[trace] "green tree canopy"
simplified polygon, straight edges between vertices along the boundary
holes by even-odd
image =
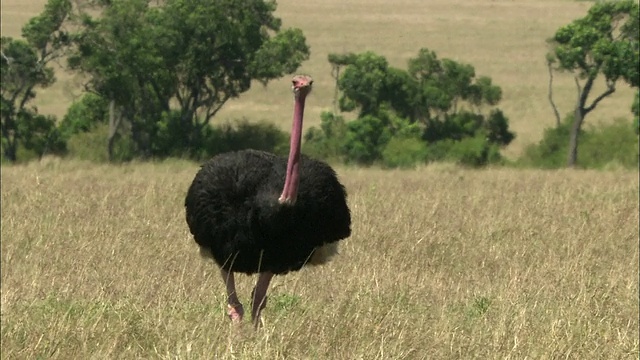
[[[406,165],[407,162],[425,158],[426,149],[416,143],[433,143],[444,140],[460,141],[466,138],[476,138],[474,145],[483,159],[474,159],[473,164],[482,164],[490,158],[497,159],[497,150],[489,147],[501,147],[511,142],[515,135],[508,130],[508,119],[500,110],[495,108],[502,96],[501,89],[487,76],[476,77],[474,66],[447,59],[438,59],[435,53],[428,49],[420,49],[417,57],[409,60],[407,71],[390,66],[385,58],[372,52],[357,54],[330,55],[328,59],[334,69],[334,76],[340,75],[340,68],[345,67],[337,81],[337,88],[341,93],[339,104],[342,111],[359,110],[357,119],[340,126],[327,126],[328,119],[340,120],[344,124],[342,118],[334,114],[324,114],[321,129],[312,128],[307,132],[306,141],[312,143],[307,147],[319,155],[328,155],[335,157],[336,150],[319,152],[320,144],[339,147],[346,160],[363,164],[370,164],[385,158],[385,163]],[[400,158],[404,145],[415,153]],[[384,150],[393,138],[399,139],[392,144],[393,149]]]
[[[347,66],[342,75],[338,81],[338,85],[343,94],[340,103],[341,111],[350,111],[360,106],[360,116],[364,116],[370,114],[375,113],[383,100],[385,86],[388,70],[388,63],[385,58],[372,52],[365,52],[353,58],[353,62]]]
[[[38,114],[36,107],[29,105],[36,95],[35,88],[44,88],[55,82],[53,69],[48,65],[54,60],[62,56],[69,41],[69,35],[64,26],[71,13],[71,3],[66,0],[49,0],[41,14],[30,19],[21,30],[24,40],[1,37],[1,50],[0,69],[2,78],[0,107],[3,156],[10,161],[17,161],[17,150],[19,145],[41,156],[47,151],[62,151],[64,147],[55,126],[55,118]]]
[[[101,16],[95,17],[86,12],[82,17],[82,30],[77,39],[77,51],[70,60],[70,65],[91,77],[86,88],[117,104],[119,115],[130,124],[131,134],[141,153],[148,156],[163,155],[180,149],[195,149],[201,145],[203,130],[227,101],[249,90],[253,79],[266,84],[271,80],[295,71],[310,54],[300,29],[281,29],[281,21],[273,15],[276,7],[275,1],[249,0],[167,0],[160,6],[151,6],[149,0],[114,0],[100,4]],[[179,129],[171,142],[176,149],[157,147],[161,130],[166,128]]]

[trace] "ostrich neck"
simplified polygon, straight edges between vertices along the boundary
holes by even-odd
[[[294,112],[290,143],[290,150],[287,165],[285,181],[283,190],[279,200],[280,203],[292,205],[295,203],[297,195],[299,182],[299,168],[301,148],[301,142],[303,119],[305,100],[305,96],[299,96],[295,98],[294,108]]]

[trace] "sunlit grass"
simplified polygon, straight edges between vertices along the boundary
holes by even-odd
[[[346,186],[353,215],[353,236],[342,244],[339,256],[327,266],[315,267],[274,279],[261,330],[255,333],[249,323],[234,328],[226,318],[224,289],[214,263],[201,259],[185,224],[183,206],[184,194],[198,166],[180,161],[112,166],[47,159],[43,162],[2,168],[1,268],[1,354],[2,359],[68,358],[255,359],[319,359],[583,358],[630,359],[638,358],[638,172],[551,171],[496,169],[474,171],[443,164],[409,171],[339,168],[339,175]],[[238,277],[240,298],[247,305],[255,277]]]

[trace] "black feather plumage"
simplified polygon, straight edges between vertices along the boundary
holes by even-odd
[[[315,249],[323,245],[350,237],[350,211],[347,205],[345,189],[339,182],[333,169],[324,163],[302,155],[300,165],[300,180],[297,200],[294,205],[284,205],[277,202],[285,180],[287,158],[252,149],[218,155],[210,160],[201,167],[189,189],[185,201],[187,222],[196,242],[204,250],[211,253],[216,262],[225,270],[250,274],[258,272],[269,271],[275,274],[282,274],[300,269],[308,260]]]

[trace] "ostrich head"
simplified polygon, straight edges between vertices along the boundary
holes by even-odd
[[[288,160],[284,187],[278,202],[284,205],[294,205],[297,197],[299,181],[299,169],[301,141],[304,109],[306,96],[310,93],[312,87],[313,79],[307,75],[295,75],[292,80],[292,88],[294,95],[294,111],[293,120],[290,143],[290,150]]]
[[[299,99],[301,96],[303,99],[311,92],[312,88],[313,80],[310,76],[306,75],[295,75],[292,80],[292,89],[294,93],[296,99]]]

